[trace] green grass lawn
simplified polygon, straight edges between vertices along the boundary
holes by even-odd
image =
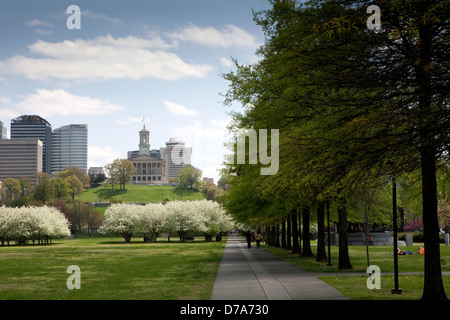
[[[114,196],[126,203],[131,202],[162,202],[164,198],[168,197],[171,200],[200,200],[204,199],[203,193],[200,190],[181,187],[165,186],[139,185],[126,185],[126,189],[121,191],[117,185],[113,189],[109,186],[105,188],[104,186],[88,189],[82,194],[76,197],[75,199],[85,202],[109,202],[110,198]]]
[[[199,236],[198,241],[179,243],[174,237],[169,244],[164,238],[156,243],[144,243],[141,238],[134,238],[130,244],[124,244],[122,238],[97,236],[96,237],[65,240],[54,240],[52,245],[35,245],[0,247],[0,299],[11,300],[110,300],[177,300],[181,299],[204,300],[210,298],[216,274],[227,239],[220,242],[205,242]],[[65,272],[70,265],[79,265],[81,273],[81,289],[68,290],[66,282],[70,274]]]
[[[423,272],[424,268],[424,256],[417,254],[412,255],[398,256],[399,276],[399,286],[403,291],[403,295],[395,295],[391,294],[391,288],[394,288],[394,276],[390,273],[394,273],[394,256],[392,255],[393,249],[391,246],[373,246],[369,248],[370,264],[379,266],[382,274],[381,279],[381,289],[367,289],[367,283],[368,275],[352,275],[352,273],[365,273],[367,269],[367,263],[366,250],[365,246],[349,246],[349,253],[353,270],[338,270],[338,247],[331,245],[331,260],[332,266],[326,266],[327,262],[316,262],[314,257],[307,258],[301,257],[297,254],[292,254],[290,250],[286,250],[262,245],[264,249],[276,255],[308,272],[313,272],[321,279],[334,287],[351,299],[356,300],[399,300],[404,299],[408,300],[421,299],[423,288],[423,275],[417,275],[413,274],[403,275],[400,273],[406,273]],[[450,271],[450,246],[441,245],[441,263],[442,271]],[[450,276],[443,275],[444,287],[450,298]],[[419,252],[419,247],[424,244],[416,244],[413,246],[400,246],[404,250],[409,250],[415,253]],[[312,246],[313,254],[316,247]],[[334,273],[332,276],[328,273]]]
[[[90,237],[84,236],[73,239],[55,239],[51,245],[16,245],[0,247],[0,299],[11,300],[140,300],[208,300],[211,295],[214,282],[226,242],[226,238],[221,242],[204,242],[204,237],[196,237],[196,241],[179,243],[177,237],[171,237],[171,242],[167,243],[167,238],[159,238],[157,243],[144,243],[140,234],[133,237],[130,244],[124,244],[123,238],[97,235]],[[316,262],[314,258],[303,258],[289,250],[267,246],[263,244],[262,248],[279,256],[306,271],[312,272],[353,300],[375,300],[420,299],[423,288],[423,275],[399,275],[399,286],[405,292],[401,295],[393,295],[389,292],[394,286],[394,277],[390,274],[381,276],[381,289],[367,289],[367,275],[350,275],[356,272],[365,273],[367,268],[365,246],[349,246],[350,257],[354,270],[338,271],[338,248],[332,246],[332,267],[322,262]],[[393,263],[392,248],[385,246],[370,247],[370,260],[372,265],[378,265],[383,273],[393,273]],[[409,256],[399,256],[399,272],[423,272],[423,256],[416,254]],[[79,265],[81,272],[81,289],[68,290],[66,283],[70,274],[65,272],[70,265]],[[450,271],[450,247],[441,245],[442,271]],[[450,276],[443,275],[444,286],[450,295]],[[419,245],[401,248],[418,252]]]

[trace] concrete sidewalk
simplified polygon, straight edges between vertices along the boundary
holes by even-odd
[[[261,249],[257,249],[255,245],[248,249],[246,241],[242,237],[233,235],[228,237],[226,246],[216,278],[211,298],[211,300],[348,300],[348,298],[332,287],[314,276],[283,260]]]

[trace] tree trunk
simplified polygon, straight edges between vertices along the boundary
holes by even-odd
[[[286,247],[286,222],[284,218],[283,217],[281,232],[281,246],[284,250]]]
[[[304,257],[313,257],[314,255],[312,252],[310,242],[310,208],[306,206],[306,207],[303,208],[302,215],[303,221],[302,219],[303,227],[303,247],[302,254],[300,254]]]
[[[275,228],[275,237],[276,235],[275,243],[275,247],[277,247],[277,248],[281,246],[280,243],[280,231],[279,224],[277,224]]]
[[[270,226],[268,229],[268,245],[273,246],[275,246],[275,230],[274,226]]]
[[[286,219],[287,223],[287,231],[286,248],[287,250],[291,250],[292,249],[291,234],[291,219],[289,215],[288,215]]]
[[[325,224],[324,226],[325,221],[324,217],[325,213],[324,206],[324,202],[320,201],[319,201],[317,205],[317,213],[318,219],[317,217],[318,225],[318,233],[317,250],[317,254],[316,261],[319,262],[323,262],[327,261],[326,247],[325,242]]]
[[[300,251],[298,234],[297,219],[297,213],[296,209],[292,209],[291,213],[292,225],[292,229],[293,243],[292,252],[293,254],[301,252]]]
[[[420,119],[420,131],[421,145],[419,149],[421,159],[422,181],[423,213],[424,239],[425,254],[424,257],[424,286],[422,300],[436,299],[447,299],[443,285],[441,270],[439,234],[439,228],[437,208],[436,158],[437,150],[435,146],[436,132],[436,120],[442,120],[435,117],[431,103],[433,94],[433,81],[430,67],[433,63],[432,53],[433,35],[429,25],[421,25],[418,30],[419,42],[418,60],[415,66],[416,76],[416,81],[419,85],[419,107],[423,115]]]
[[[212,240],[212,235],[205,233],[204,232],[205,242],[211,242]]]
[[[122,233],[123,238],[124,236],[125,243],[130,243],[132,237],[132,233],[131,233],[126,232]]]
[[[424,286],[422,300],[435,299],[447,299],[442,280],[440,254],[439,227],[437,211],[437,198],[436,175],[436,160],[434,147],[424,147],[421,151],[422,181],[423,211],[424,241],[424,247],[425,251],[424,258]]]
[[[353,269],[350,260],[348,248],[347,229],[347,213],[344,201],[341,201],[338,206],[338,215],[339,219],[338,223],[339,243],[339,256],[338,269]]]

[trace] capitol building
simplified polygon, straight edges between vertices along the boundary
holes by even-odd
[[[162,147],[159,149],[150,149],[150,132],[146,129],[144,124],[143,129],[139,133],[139,150],[128,152],[128,160],[130,160],[136,168],[136,172],[132,179],[132,184],[149,184],[168,183],[170,178],[174,178],[178,177],[181,169],[184,164],[191,164],[191,160],[192,148],[186,148],[184,142],[177,138],[172,138],[166,143],[166,147]]]

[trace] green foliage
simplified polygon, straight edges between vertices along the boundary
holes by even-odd
[[[194,186],[201,184],[200,179],[202,174],[201,170],[189,164],[185,164],[181,169],[179,176],[180,183],[186,185],[184,186],[189,185],[192,190]]]

